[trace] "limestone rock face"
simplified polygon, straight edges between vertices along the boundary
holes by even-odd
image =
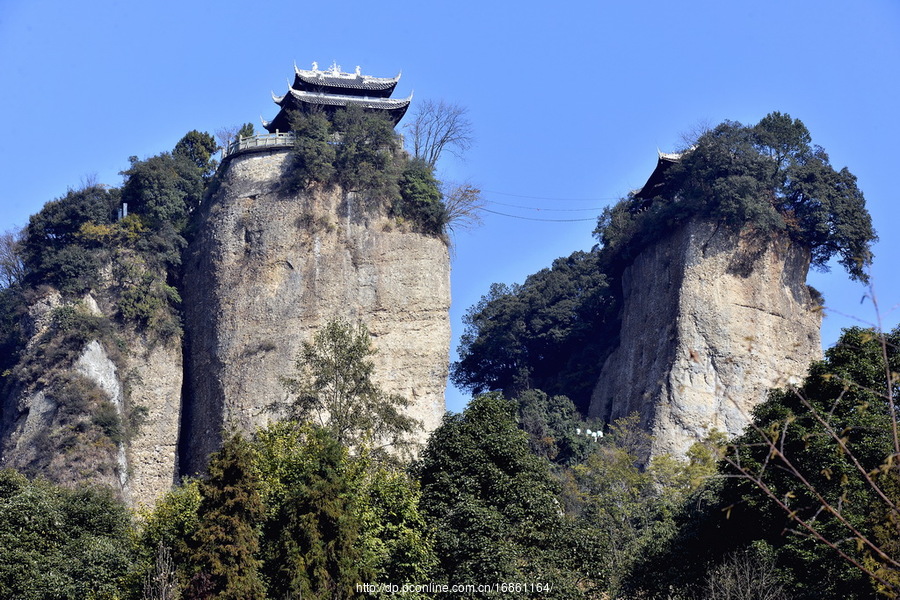
[[[311,191],[289,196],[279,193],[280,180],[291,154],[277,151],[231,157],[221,186],[209,204],[186,262],[185,323],[188,336],[188,378],[191,394],[186,409],[182,471],[189,474],[203,469],[209,453],[218,449],[223,428],[250,431],[281,415],[275,405],[287,398],[280,378],[291,375],[302,343],[332,318],[366,323],[378,352],[374,358],[376,379],[385,391],[402,395],[414,402],[409,414],[423,422],[427,433],[436,428],[444,412],[450,333],[448,310],[450,301],[448,248],[443,240],[402,229],[380,209],[367,207],[367,197],[337,189]]]
[[[640,413],[642,426],[655,436],[650,455],[669,453],[680,457],[712,427],[735,436],[749,423],[751,409],[766,398],[767,390],[803,379],[810,363],[821,358],[820,337],[821,312],[805,284],[810,254],[783,236],[761,237],[746,232],[739,234],[712,223],[695,219],[641,253],[622,276],[624,303],[619,347],[605,360],[590,406],[590,416],[610,422],[635,412]]]
[[[124,358],[124,368],[129,384],[129,405],[141,407],[146,411],[136,432],[129,440],[127,448],[130,493],[135,505],[143,504],[151,506],[167,492],[177,480],[177,453],[181,419],[182,387],[184,374],[181,339],[171,339],[165,342],[149,343],[143,338],[135,338]]]
[[[112,487],[130,505],[153,505],[175,481],[183,373],[181,337],[152,341],[132,328],[116,324],[115,339],[89,339],[71,359],[57,350],[50,364],[42,364],[44,348],[59,348],[61,337],[51,326],[53,311],[65,307],[85,316],[108,318],[112,313],[109,282],[99,290],[76,301],[66,301],[52,288],[32,303],[25,321],[30,338],[17,371],[18,379],[5,390],[0,413],[0,466],[9,466],[68,486],[88,482]],[[136,411],[144,415],[136,430],[128,427]],[[119,430],[109,429],[112,418],[118,418]]]

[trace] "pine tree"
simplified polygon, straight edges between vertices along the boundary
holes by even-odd
[[[223,449],[212,457],[209,467],[209,476],[201,485],[202,500],[199,512],[200,524],[193,537],[191,561],[196,570],[187,590],[186,599],[215,598],[219,600],[262,600],[265,596],[264,588],[258,572],[262,562],[255,557],[259,550],[259,535],[257,527],[264,517],[264,506],[261,499],[259,478],[257,474],[251,444],[236,434],[225,442]]]

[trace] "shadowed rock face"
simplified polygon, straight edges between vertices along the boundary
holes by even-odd
[[[185,325],[188,337],[187,376],[189,395],[185,402],[182,473],[201,471],[209,453],[219,448],[223,428],[250,431],[281,415],[276,405],[287,400],[281,378],[292,374],[300,346],[333,317],[366,323],[378,352],[374,358],[376,379],[387,392],[401,394],[414,402],[409,412],[424,423],[426,433],[437,427],[445,410],[444,397],[449,357],[449,255],[445,241],[402,229],[380,209],[367,207],[367,197],[338,189],[314,190],[290,196],[279,194],[279,181],[291,154],[283,152],[235,156],[230,160],[220,188],[209,204],[186,262]]]
[[[624,274],[622,281],[624,302],[620,345],[604,363],[590,406],[590,416],[610,422],[635,412],[640,413],[642,425],[655,436],[650,455],[666,453],[681,456],[712,427],[732,435],[740,433],[749,421],[752,408],[765,399],[768,389],[803,379],[810,363],[821,358],[820,335],[821,313],[805,284],[810,252],[790,242],[785,236],[765,237],[746,231],[739,234],[709,222],[694,220],[642,252]]]

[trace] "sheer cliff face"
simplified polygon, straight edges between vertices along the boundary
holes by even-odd
[[[278,194],[279,180],[291,155],[284,152],[235,156],[229,161],[222,185],[209,205],[186,263],[185,322],[188,338],[188,379],[191,396],[186,406],[183,472],[201,471],[209,453],[218,448],[223,428],[250,431],[281,415],[276,405],[287,400],[281,378],[292,375],[301,344],[335,316],[366,323],[378,352],[374,357],[376,378],[385,390],[412,399],[411,415],[423,422],[428,433],[438,425],[443,413],[449,349],[449,259],[447,246],[439,239],[402,230],[381,211],[365,209],[366,197],[338,189],[304,192],[288,197]]]
[[[651,453],[681,455],[713,427],[732,435],[740,433],[749,421],[752,408],[765,399],[768,389],[803,379],[810,362],[821,358],[820,339],[821,313],[805,284],[810,254],[783,237],[765,238],[746,232],[740,235],[711,223],[694,220],[642,252],[623,275],[623,308],[620,345],[606,360],[592,398],[589,415],[610,422],[637,411],[645,428],[655,436]]]
[[[59,293],[49,288],[31,306],[26,320],[31,334],[22,362],[15,369],[16,378],[5,391],[0,414],[0,464],[65,485],[93,483],[109,486],[130,505],[151,505],[171,488],[175,474],[182,381],[181,337],[174,336],[166,340],[150,339],[130,327],[114,324],[110,281],[77,301],[63,300]],[[54,313],[69,309],[77,318],[107,320],[108,327],[102,335],[92,336],[75,347],[51,326]]]

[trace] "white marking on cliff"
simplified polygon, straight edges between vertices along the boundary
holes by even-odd
[[[92,381],[108,396],[115,407],[120,419],[124,422],[125,418],[124,409],[123,390],[117,374],[116,366],[110,359],[101,345],[97,340],[92,340],[85,348],[75,365],[77,371]],[[119,480],[124,492],[127,488],[128,480],[128,465],[124,444],[119,442],[117,456]]]

